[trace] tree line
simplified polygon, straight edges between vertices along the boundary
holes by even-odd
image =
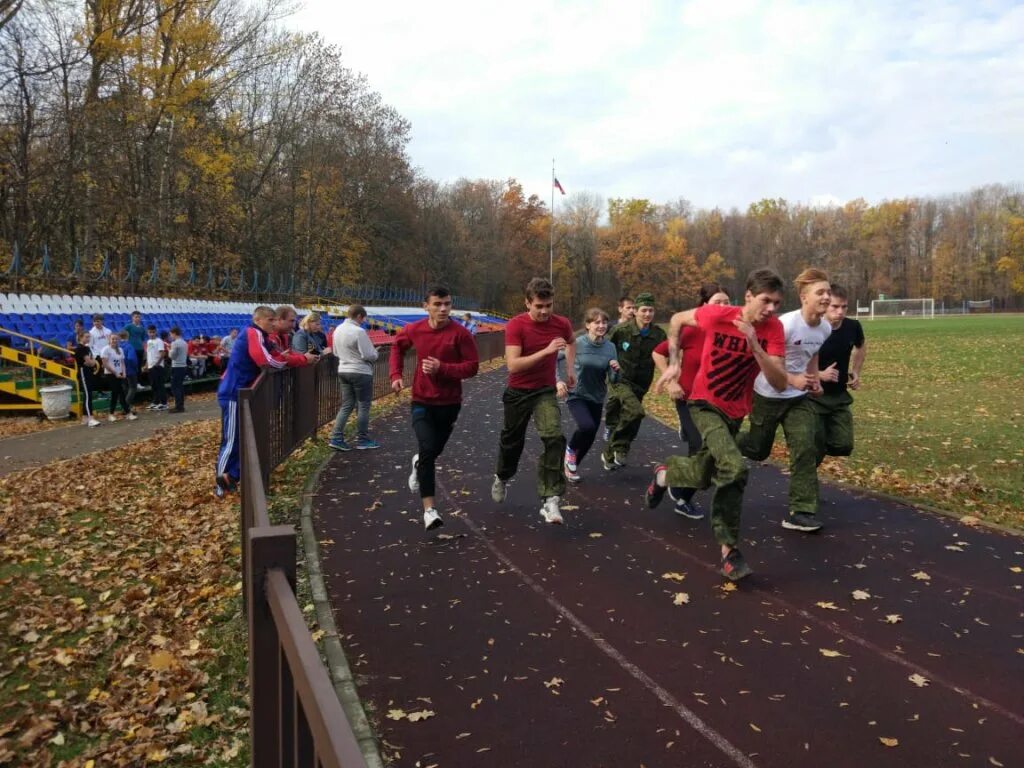
[[[124,287],[123,293],[143,292],[143,282],[217,294],[289,292],[298,300],[324,295],[329,286],[354,285],[416,288],[436,279],[485,306],[513,312],[521,306],[521,287],[532,275],[548,273],[550,245],[561,309],[576,316],[593,302],[608,306],[621,294],[652,288],[668,309],[692,302],[701,281],[720,280],[736,295],[748,270],[768,263],[788,277],[807,264],[822,265],[858,299],[929,296],[950,303],[994,297],[1000,306],[1019,307],[1024,299],[1024,196],[1016,187],[990,186],[957,196],[813,207],[771,198],[734,211],[696,209],[684,199],[661,204],[641,199],[603,199],[588,191],[567,196],[554,217],[541,197],[526,194],[516,179],[437,182],[418,173],[407,153],[411,125],[372,89],[365,77],[345,67],[340,50],[316,36],[284,29],[285,0],[0,0],[0,267],[24,260],[0,282],[28,290],[89,291],[90,273]]]

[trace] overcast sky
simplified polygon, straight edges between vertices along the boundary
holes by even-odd
[[[535,2],[309,0],[291,23],[341,46],[347,67],[366,73],[372,87],[412,123],[412,163],[433,179],[516,177],[528,191],[549,200],[551,161],[556,158],[558,178],[568,193],[585,189],[606,197],[645,197],[660,203],[684,197],[701,207],[741,207],[766,196],[815,203],[961,192],[986,183],[1024,181],[1024,4],[1009,2],[808,2],[736,0]]]

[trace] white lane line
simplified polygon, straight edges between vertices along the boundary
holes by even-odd
[[[756,764],[722,735],[706,723],[694,712],[688,708],[596,632],[522,570],[490,540],[464,510],[458,515],[492,553],[499,560],[512,572],[598,648],[639,682],[659,700],[733,761],[738,766],[745,768],[756,768]],[[458,507],[458,501],[454,500],[440,481],[436,485],[445,493],[453,510]]]

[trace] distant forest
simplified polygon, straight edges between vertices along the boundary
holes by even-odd
[[[542,198],[526,195],[516,179],[435,182],[416,171],[407,153],[410,124],[371,89],[365,77],[345,68],[340,50],[314,35],[286,31],[280,22],[291,6],[284,0],[0,0],[0,289],[18,290],[308,300],[321,296],[344,298],[344,285],[415,287],[437,280],[486,307],[513,312],[521,306],[521,287],[531,275],[547,275],[552,214]],[[770,264],[788,278],[808,263],[822,266],[849,289],[852,303],[876,297],[931,297],[951,304],[993,297],[1000,308],[1024,307],[1024,194],[1019,187],[993,185],[950,197],[811,207],[768,198],[739,211],[694,209],[684,198],[664,205],[641,199],[603,199],[586,191],[561,198],[554,224],[554,270],[560,310],[575,316],[592,303],[610,306],[619,294],[651,288],[666,309],[690,304],[701,281],[718,278],[736,293],[749,269]]]

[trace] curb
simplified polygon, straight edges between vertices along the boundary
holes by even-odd
[[[318,625],[325,633],[322,641],[328,669],[335,690],[359,744],[368,768],[383,768],[384,764],[379,752],[377,739],[367,718],[348,663],[333,616],[329,597],[322,573],[318,542],[312,524],[312,499],[321,474],[332,457],[328,455],[307,480],[303,490],[303,501],[301,511],[301,532],[305,554],[305,563]]]

